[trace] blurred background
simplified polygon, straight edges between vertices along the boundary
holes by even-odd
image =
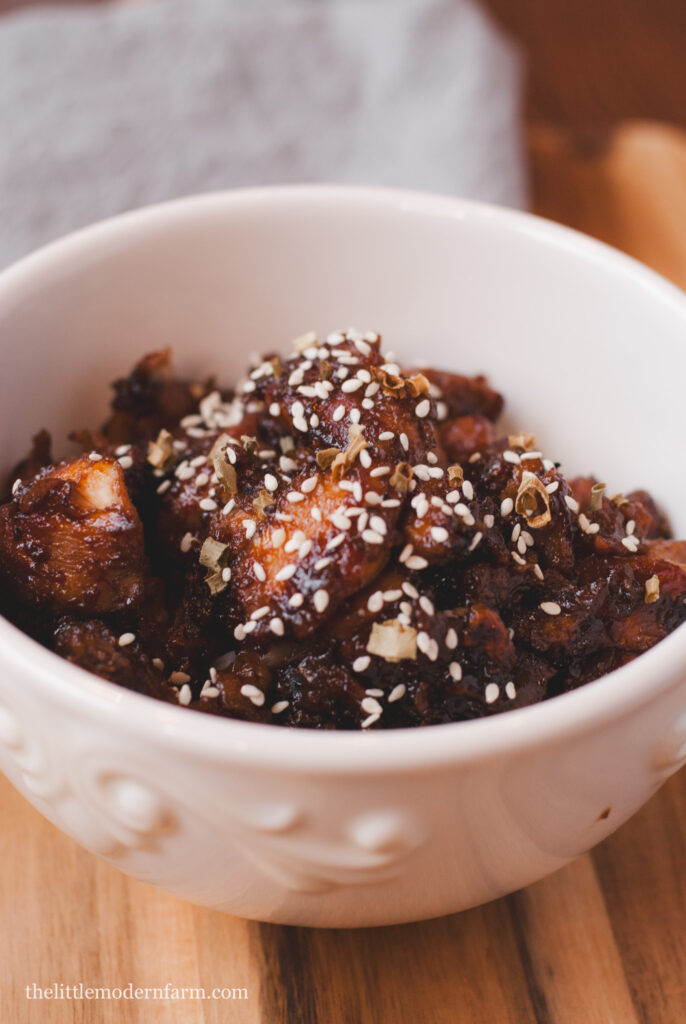
[[[686,126],[686,4],[681,0],[521,0],[482,0],[482,7],[522,45],[527,63],[526,113],[529,118],[549,120],[572,127],[609,125],[623,118],[658,119]],[[0,0],[1,13],[35,6],[35,0]],[[146,2],[142,0],[85,0],[90,6],[111,2]]]
[[[66,232],[99,218],[154,201],[217,188],[296,181],[337,181],[421,188],[529,208],[613,242],[685,284],[686,270],[674,212],[686,207],[682,182],[686,179],[686,2],[675,0],[371,0],[89,0],[71,5],[0,0],[0,267]]]

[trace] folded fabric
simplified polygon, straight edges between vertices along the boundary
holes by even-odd
[[[245,185],[324,181],[399,186],[459,194],[511,205],[523,205],[526,195],[519,112],[521,75],[517,53],[470,0],[252,0],[150,0],[89,7],[34,8],[0,18],[0,266],[74,228],[140,205],[190,193]]]

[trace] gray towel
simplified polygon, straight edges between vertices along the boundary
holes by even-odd
[[[511,205],[523,205],[526,191],[519,116],[520,76],[518,56],[471,0],[201,0],[149,0],[141,3],[34,9],[0,18],[0,266],[77,227],[133,207],[189,193],[246,185],[318,181],[391,185],[459,194]]]

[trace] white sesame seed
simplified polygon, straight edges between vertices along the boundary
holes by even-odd
[[[400,599],[403,595],[403,591],[400,589],[395,589],[391,590],[383,591],[383,599],[385,603],[393,602]]]
[[[102,455],[96,452],[91,452],[88,456],[88,460],[95,462],[102,460]]]
[[[577,501],[570,495],[565,495],[565,502],[569,509],[573,512],[577,513],[579,510],[579,505]]]
[[[217,503],[211,498],[207,497],[202,499],[199,503],[199,507],[204,511],[213,511],[217,509]]]
[[[409,450],[409,441],[406,433],[402,432],[399,436],[400,442],[404,450],[407,451]]]
[[[257,622],[253,621],[247,621],[243,626],[245,634],[250,634],[255,630],[257,626]]]
[[[241,695],[246,697],[257,707],[263,706],[265,702],[265,696],[262,690],[251,684],[244,684],[240,690]]]
[[[298,550],[298,559],[304,559],[310,553],[313,547],[313,541],[310,539],[305,540]]]
[[[486,514],[484,517],[484,524],[486,528],[491,529],[494,525],[495,520],[493,514]]]
[[[561,607],[558,603],[550,601],[547,601],[540,603],[539,608],[546,614],[552,616],[558,616],[561,612]]]
[[[380,713],[375,713],[377,714],[372,714],[362,721],[361,726],[362,730],[368,728],[377,722],[381,717]]]
[[[324,589],[319,589],[314,593],[313,601],[316,611],[320,613],[324,612],[328,606],[330,598],[328,592]]]
[[[191,702],[192,698],[192,692],[190,687],[187,683],[183,684],[178,692],[178,703],[184,706],[188,706]]]
[[[132,457],[128,455],[124,455],[118,459],[120,466],[125,470],[130,469],[133,465],[133,461]]]
[[[271,543],[273,547],[277,548],[281,547],[284,543],[286,536],[286,532],[282,527],[278,527],[272,531],[271,538]]]
[[[136,639],[135,633],[131,632],[126,632],[120,635],[117,642],[119,647],[124,647],[129,645],[133,643]]]
[[[253,621],[258,621],[267,615],[270,611],[270,607],[267,605],[259,608],[251,614],[250,619]]]
[[[366,504],[371,505],[379,505],[383,504],[383,500],[381,496],[377,492],[371,491],[366,491],[364,499]]]
[[[372,466],[372,461],[371,457],[369,453],[365,448],[359,454],[359,459],[361,464],[364,468],[368,469]]]
[[[406,544],[402,550],[398,558],[399,562],[402,564],[406,563],[408,558],[412,555],[413,549],[413,544]]]
[[[500,511],[502,517],[506,517],[510,515],[514,507],[514,500],[510,497],[506,497],[501,503]]]
[[[312,476],[304,480],[301,484],[301,491],[305,493],[310,493],[314,490],[317,485],[318,480],[317,476]]]
[[[346,533],[338,533],[335,537],[328,541],[326,546],[326,550],[332,550],[336,548],[346,540]]]
[[[382,544],[384,541],[384,537],[376,531],[371,529],[366,529],[362,531],[362,538],[366,543],[373,544]]]
[[[284,623],[280,617],[274,617],[270,622],[269,627],[272,633],[278,636],[284,636]]]
[[[625,532],[627,536],[633,535],[635,528],[636,524],[633,519],[626,522]]]
[[[266,489],[271,493],[277,490],[278,486],[278,480],[273,474],[267,473],[264,478],[264,484]]]
[[[432,537],[437,543],[442,543],[448,540],[449,534],[447,530],[443,527],[437,527],[433,526],[430,531]]]
[[[160,495],[164,494],[168,490],[169,490],[172,484],[171,480],[167,479],[160,483],[160,485],[156,489],[156,493]]]
[[[462,484],[462,492],[465,498],[470,501],[473,500],[474,494],[473,487],[472,483],[468,480],[464,480]]]
[[[353,671],[358,672],[362,672],[366,670],[369,666],[371,660],[369,656],[367,655],[356,658],[352,665]]]
[[[401,699],[406,694],[407,690],[406,685],[402,683],[395,686],[388,696],[387,701],[389,703],[393,703]]]
[[[382,608],[384,603],[383,592],[376,590],[369,598],[367,602],[367,609],[372,613],[378,613]]]
[[[485,700],[487,704],[493,703],[500,697],[500,689],[498,685],[494,683],[489,683],[485,689]]]
[[[432,616],[434,615],[435,611],[434,605],[428,597],[422,595],[419,600],[419,604],[422,609],[427,615]]]
[[[449,666],[449,673],[452,679],[459,682],[462,678],[462,667],[459,662],[452,661]]]
[[[281,713],[289,707],[290,702],[287,700],[283,700],[275,703],[271,708],[271,713],[276,715]]]
[[[427,568],[428,562],[424,557],[413,555],[406,559],[406,564],[409,569],[413,571],[418,571]]]
[[[621,542],[630,552],[635,553],[638,549],[639,545],[639,541],[637,537],[633,536],[626,536],[622,538]]]
[[[458,636],[456,630],[452,627],[450,627],[447,632],[445,638],[445,642],[446,646],[449,650],[453,650],[457,648],[458,644]]]
[[[184,534],[179,546],[182,553],[187,553],[190,549],[192,544],[195,539],[194,535],[189,532]]]
[[[548,494],[554,494],[559,488],[559,481],[554,481],[546,485],[545,489]]]
[[[280,406],[278,402],[274,402],[269,405],[269,414],[273,417],[279,416],[280,412]]]
[[[505,692],[508,698],[511,700],[515,698],[517,694],[516,688],[513,682],[509,681],[505,687]]]
[[[247,520],[243,520],[242,525],[244,527],[247,540],[250,540],[253,536],[257,528],[255,521],[248,519]]]
[[[363,386],[364,382],[356,377],[344,381],[341,386],[341,391],[345,393],[353,393]]]
[[[275,579],[278,581],[287,581],[294,575],[297,570],[297,566],[291,563],[286,565],[276,574]]]
[[[243,624],[238,624],[233,631],[233,635],[236,640],[240,642],[244,640],[246,635],[246,632]]]
[[[332,417],[335,422],[337,422],[341,420],[345,414],[345,407],[342,405],[338,405],[335,410]]]
[[[115,450],[115,455],[117,457],[126,455],[130,451],[131,445],[129,444],[125,444],[118,446]]]
[[[424,399],[419,402],[415,408],[415,415],[419,418],[425,418],[429,413],[431,408],[431,404],[429,399]]]
[[[266,581],[266,572],[263,566],[259,562],[255,561],[253,564],[253,568],[256,578],[261,581]]]
[[[518,454],[511,450],[507,450],[503,452],[503,460],[509,463],[514,464],[520,464],[520,458]]]
[[[361,707],[364,712],[371,715],[379,715],[382,713],[383,709],[377,699],[373,697],[365,697],[361,702]]]
[[[288,502],[293,503],[297,503],[303,501],[305,496],[299,491],[290,491],[286,496]]]
[[[373,529],[379,533],[384,534],[387,532],[387,529],[385,521],[381,516],[377,515],[372,515],[369,521],[370,525]]]

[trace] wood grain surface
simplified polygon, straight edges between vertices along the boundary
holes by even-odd
[[[4,1024],[90,1024],[168,1022],[262,1024],[425,1024],[682,1024],[686,1019],[686,773],[671,780],[635,818],[595,850],[548,879],[483,908],[428,923],[362,931],[316,931],[247,922],[190,906],[129,879],[84,852],[41,817],[0,779],[0,953],[0,1021]],[[612,134],[563,136],[547,128],[533,128],[530,136],[536,205],[541,212],[612,242],[650,263],[686,287],[686,136],[675,130],[639,123],[626,125]],[[247,1001],[27,1001],[25,985],[36,985],[154,986],[246,988]]]

